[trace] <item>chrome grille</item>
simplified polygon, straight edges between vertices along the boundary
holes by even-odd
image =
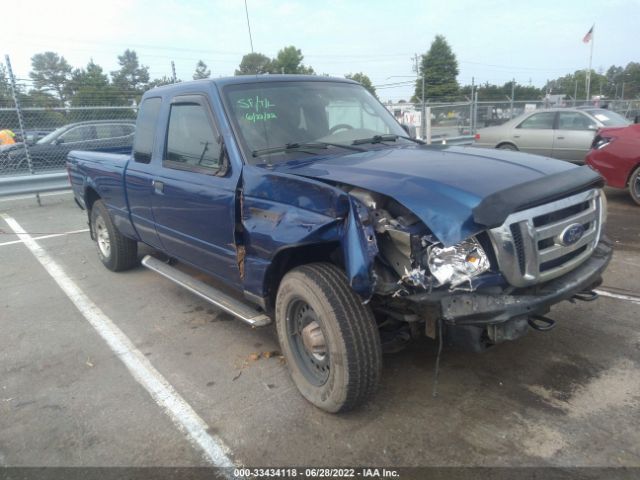
[[[518,287],[523,287],[547,281],[562,275],[573,269],[589,257],[599,241],[603,216],[603,203],[601,191],[594,189],[543,205],[511,214],[502,226],[490,230],[489,235],[493,244],[500,270],[511,285]],[[564,239],[568,229],[584,232],[573,244]]]

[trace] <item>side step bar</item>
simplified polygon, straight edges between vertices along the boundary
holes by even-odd
[[[271,323],[271,319],[265,314],[246,304],[191,276],[173,267],[168,264],[147,254],[142,260],[142,265],[156,272],[188,290],[230,314],[248,323],[253,326],[265,326]]]

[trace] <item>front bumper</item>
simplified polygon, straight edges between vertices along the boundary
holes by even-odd
[[[529,288],[516,295],[504,295],[496,294],[490,295],[479,293],[455,293],[440,299],[442,317],[446,324],[453,325],[483,325],[501,323],[517,317],[546,314],[552,305],[571,298],[577,293],[594,288],[602,282],[602,274],[611,260],[613,251],[609,243],[602,239],[589,259],[567,274],[544,284]]]

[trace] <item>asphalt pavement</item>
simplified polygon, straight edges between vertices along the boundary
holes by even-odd
[[[604,296],[592,303],[561,303],[550,312],[559,325],[549,333],[532,331],[522,339],[497,346],[482,355],[444,350],[437,397],[432,396],[437,345],[428,339],[415,343],[407,351],[385,357],[382,381],[378,394],[360,410],[340,415],[325,414],[307,403],[297,392],[280,357],[274,327],[252,329],[142,266],[126,273],[112,273],[102,266],[86,230],[86,217],[73,202],[71,194],[43,196],[41,208],[32,198],[0,201],[0,273],[0,466],[207,466],[216,460],[212,448],[234,464],[254,466],[373,466],[640,466],[640,211],[623,192],[609,190],[608,232],[617,249],[601,290]],[[7,218],[22,227],[35,241],[23,242],[13,233]]]

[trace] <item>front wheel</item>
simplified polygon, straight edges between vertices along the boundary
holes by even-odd
[[[276,323],[279,341],[293,380],[299,390],[306,399],[323,410],[334,413],[350,410],[365,402],[375,391],[381,374],[382,352],[378,329],[371,310],[351,289],[344,274],[336,267],[327,263],[316,263],[299,267],[286,274],[279,287],[276,303]]]
[[[98,255],[103,264],[109,269],[113,271],[120,271],[129,269],[133,267],[137,264],[137,242],[122,235],[113,223],[105,205],[101,200],[97,200],[93,205],[91,209],[91,225],[93,234],[97,244]]]
[[[640,205],[640,165],[632,174],[629,181],[629,191],[632,198],[636,203]]]

